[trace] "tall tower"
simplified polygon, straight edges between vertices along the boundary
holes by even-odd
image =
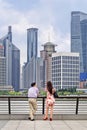
[[[37,57],[38,50],[36,49],[38,49],[37,45],[38,41],[37,36],[38,38],[38,29],[36,28],[30,28],[28,29],[27,30],[27,62],[30,62],[32,58]]]
[[[52,81],[52,53],[53,53],[57,52],[55,51],[55,47],[56,45],[51,42],[47,42],[43,45],[42,45],[44,48],[44,50],[40,51],[40,55],[41,57],[44,61],[44,84],[46,84],[47,81]],[[44,86],[45,86],[46,85],[44,85]]]
[[[15,91],[19,91],[20,85],[20,51],[13,43],[12,45],[12,86],[13,86]]]
[[[48,55],[48,56],[52,56],[52,52],[53,53],[57,52],[55,51],[55,47],[56,45],[51,42],[47,42],[43,45],[42,46],[44,47],[44,51],[46,51]]]
[[[13,86],[14,88],[14,90],[18,91],[20,86],[20,78],[19,80],[20,76],[20,52],[18,48],[12,43],[12,30],[10,25],[8,28],[8,32],[5,36],[0,39],[0,43],[4,46],[4,54],[3,54],[5,58],[6,66],[6,86]]]
[[[71,14],[71,52],[79,52],[80,56],[80,71],[81,73],[86,72],[87,72],[87,14],[77,11],[73,11]]]
[[[37,62],[38,56],[37,58],[38,48],[38,29],[36,28],[31,28],[27,29],[27,61],[23,68],[23,80],[24,78],[23,83],[24,83],[23,86],[27,88],[29,88],[30,87],[32,82],[38,82],[36,81],[37,79]]]

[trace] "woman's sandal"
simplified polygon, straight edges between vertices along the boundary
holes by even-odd
[[[44,117],[43,120],[48,120],[48,117]]]
[[[50,121],[52,121],[52,118],[50,118]]]

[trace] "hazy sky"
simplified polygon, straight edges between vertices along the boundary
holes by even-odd
[[[8,30],[8,26],[10,25],[12,26],[13,38],[13,43],[20,49],[21,53],[21,64],[23,64],[23,62],[26,62],[26,58],[27,52],[26,53],[27,43],[27,29],[31,27],[35,27],[39,29],[39,32],[38,30],[39,35],[38,42],[39,40],[38,49],[39,50],[38,52],[42,49],[41,44],[43,44],[48,41],[48,34],[50,34],[50,41],[51,41],[58,45],[56,49],[58,52],[61,51],[70,51],[70,27],[71,15],[71,11],[81,11],[87,13],[87,0],[0,0],[0,37],[4,36],[7,32]]]

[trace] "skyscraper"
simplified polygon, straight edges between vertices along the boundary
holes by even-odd
[[[25,65],[23,67],[23,76],[26,76],[24,77],[23,77],[23,81],[24,85],[22,86],[25,88],[29,88],[27,87],[31,86],[32,81],[33,82],[36,82],[37,84],[37,76],[36,78],[37,74],[36,75],[37,71],[37,60],[38,60],[37,56],[37,52],[38,48],[37,50],[38,46],[38,29],[36,28],[31,28],[27,29],[27,61]]]
[[[8,31],[7,35],[6,35],[0,39],[0,44],[1,42],[4,47],[4,56],[6,59],[6,86],[10,86],[9,85],[14,87],[14,90],[18,90],[19,88],[20,79],[19,81],[20,75],[20,62],[19,64],[20,60],[20,56],[19,53],[21,53],[16,50],[20,50],[16,48],[12,42],[12,35],[11,26],[8,27]],[[13,70],[16,69],[14,70],[18,72],[17,73],[15,72],[13,75]],[[15,79],[18,78],[17,80]],[[18,69],[19,67],[19,71]],[[18,85],[18,89],[17,87]],[[17,78],[14,78],[15,77]]]
[[[31,28],[27,29],[27,64],[29,61],[30,65],[28,66],[32,66],[29,68],[33,68],[30,70],[32,70],[31,74],[32,72],[32,80],[31,77],[29,78],[31,79],[30,82],[36,81],[36,60],[37,56],[38,44],[38,29],[36,28]]]
[[[12,85],[14,86],[14,90],[17,91],[19,91],[20,83],[20,51],[16,46],[12,44]]]
[[[43,66],[44,70],[44,75],[43,79],[44,85],[44,87],[47,82],[48,81],[52,81],[52,53],[53,53],[57,52],[55,51],[55,47],[56,45],[51,42],[47,42],[43,45],[42,45],[44,48],[44,50],[40,51],[40,55],[41,57],[44,61],[44,68]]]
[[[77,11],[73,11],[71,14],[71,52],[79,52],[80,56],[80,71],[81,73],[86,72],[87,74],[87,14]]]
[[[12,85],[12,35],[11,26],[8,27],[8,31],[7,35],[6,35],[0,39],[0,42],[3,44],[4,48],[4,55],[6,58],[6,85]]]
[[[33,57],[37,57],[37,53],[38,49],[37,51],[38,47],[37,45],[38,43],[38,38],[37,40],[38,34],[38,29],[36,28],[31,28],[27,29],[27,62],[31,62],[30,61]]]

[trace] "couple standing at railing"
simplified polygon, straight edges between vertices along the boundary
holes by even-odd
[[[46,93],[47,91],[46,104],[46,108],[45,115],[43,119],[44,120],[48,120],[48,112],[50,108],[50,121],[52,121],[53,113],[53,109],[55,101],[54,94],[56,92],[55,87],[54,89],[50,80],[49,82],[48,80],[47,85],[45,89]],[[31,86],[28,91],[29,103],[30,109],[29,118],[27,119],[31,119],[29,120],[34,121],[34,115],[37,109],[37,103],[36,99],[39,94],[39,91],[37,87],[36,83],[32,83]]]

